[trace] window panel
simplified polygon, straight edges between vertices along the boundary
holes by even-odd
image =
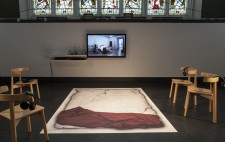
[[[116,14],[114,15],[119,14],[119,0],[101,0],[102,6],[102,14],[110,14],[111,15]]]
[[[187,14],[187,0],[170,0],[169,11],[169,15],[183,15]]]
[[[97,14],[97,0],[80,0],[80,13],[81,15],[85,13],[90,13]]]
[[[165,15],[165,4],[166,4],[165,0],[148,0],[147,3],[147,15]]]
[[[33,0],[33,3],[34,15],[50,15],[51,13],[51,0]]]
[[[56,15],[73,15],[73,0],[56,0],[56,4],[55,2],[56,8]]]
[[[156,16],[165,15],[169,14],[169,16],[177,16],[181,15],[182,16],[187,14],[188,2],[188,0],[146,0],[147,4],[147,6],[145,5],[144,9],[142,7],[142,0],[89,0],[80,0],[76,2],[80,4],[78,5],[80,15],[83,15],[85,13],[93,13],[94,15],[99,14],[97,10],[101,10],[101,14],[104,15],[117,15],[121,12],[126,13],[132,13],[136,15],[142,14],[143,10],[147,10],[146,11],[148,16]],[[75,0],[53,0],[53,4],[51,0],[32,0],[32,2],[33,14],[37,16],[44,15],[74,15],[74,8]],[[53,7],[50,6],[52,5]],[[102,7],[97,7],[100,6]]]
[[[123,12],[126,13],[141,14],[141,7],[142,9],[141,4],[142,0],[124,0],[124,7]]]

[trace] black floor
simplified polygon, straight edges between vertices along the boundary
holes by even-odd
[[[49,134],[50,140],[52,142],[141,142],[170,142],[174,141],[179,142],[220,142],[225,141],[225,89],[218,87],[218,123],[214,125],[211,121],[213,116],[208,111],[208,100],[199,97],[198,106],[194,107],[193,104],[193,97],[191,100],[187,118],[183,117],[183,107],[185,99],[186,87],[179,87],[177,102],[174,106],[171,99],[169,99],[170,83],[145,84],[141,83],[81,83],[83,84],[75,83],[40,83],[41,98],[40,103],[42,105],[47,109],[45,110],[46,116],[46,120],[49,121],[51,117],[69,93],[73,88],[120,88],[126,88],[133,87],[142,88],[151,99],[161,111],[165,116],[178,131],[177,133],[151,133],[121,134]],[[40,132],[42,128],[41,127],[41,122],[38,116],[34,116],[31,118],[33,131],[30,135],[26,132],[26,123],[23,119],[19,124],[17,128],[18,136],[18,142],[43,142],[44,140],[43,136]],[[9,121],[0,118],[0,142],[11,142],[10,129],[10,125]],[[8,105],[1,102],[0,105],[0,111]]]

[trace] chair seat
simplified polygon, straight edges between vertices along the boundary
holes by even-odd
[[[15,114],[15,118],[16,120],[19,119],[23,118],[30,115],[34,114],[40,111],[44,110],[44,107],[37,105],[36,106],[35,110],[28,110],[30,109],[25,110],[21,109],[20,106],[21,105],[16,105],[15,107],[14,105]],[[1,112],[0,111],[0,116],[1,116],[7,119],[11,120],[10,113],[10,109],[7,109],[5,110]]]
[[[201,88],[193,86],[189,86],[188,88],[188,92],[197,94],[206,95],[212,95],[213,94],[211,90],[209,89]]]
[[[189,85],[193,85],[193,82],[192,82],[188,80],[176,79],[172,79],[172,82],[176,84],[184,85],[189,86]]]
[[[35,84],[39,81],[37,79],[34,79],[30,80],[26,82],[19,81],[14,84],[16,85],[26,85]]]

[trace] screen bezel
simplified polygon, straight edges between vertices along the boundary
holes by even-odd
[[[99,34],[86,34],[86,54],[88,58],[126,58],[126,49],[127,51],[126,46],[127,48],[126,41],[126,34],[111,33],[107,34],[101,34],[97,33]],[[88,36],[91,35],[104,35],[102,36],[107,35],[118,35],[116,36],[123,35],[125,37],[124,40],[124,56],[89,56],[88,53]]]

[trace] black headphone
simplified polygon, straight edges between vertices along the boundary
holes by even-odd
[[[187,75],[187,71],[189,67],[184,67],[183,72],[183,76],[186,76]]]
[[[24,93],[32,97],[31,99],[24,101],[20,104],[20,107],[24,110],[28,109],[29,107],[30,110],[34,110],[38,101],[35,96],[34,93],[30,92],[31,91],[27,91]],[[33,97],[33,101],[32,99]]]
[[[223,80],[221,83],[221,87],[225,88],[225,81],[224,77],[222,77],[218,76]]]

